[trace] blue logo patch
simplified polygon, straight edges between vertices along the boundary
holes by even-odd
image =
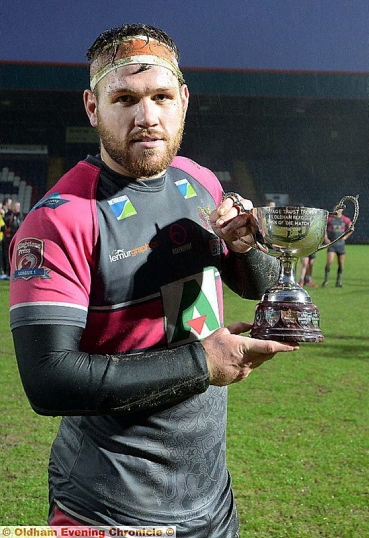
[[[187,199],[198,196],[195,190],[192,185],[191,185],[187,179],[182,179],[174,182],[185,199]]]
[[[45,197],[35,204],[31,211],[38,209],[42,207],[46,207],[51,209],[55,209],[60,206],[64,204],[69,202],[69,200],[62,199],[59,193],[52,193]]]
[[[115,216],[117,220],[122,220],[126,218],[137,214],[136,210],[129,198],[125,195],[113,199],[109,200],[108,199],[108,203]]]

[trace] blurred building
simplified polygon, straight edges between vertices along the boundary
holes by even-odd
[[[234,190],[253,200],[255,205],[262,205],[271,198],[281,205],[294,204],[330,209],[344,195],[360,195],[360,217],[350,242],[369,243],[369,128],[368,123],[369,73],[305,72],[183,69],[190,91],[190,103],[181,153],[212,169],[218,176],[226,190]],[[82,92],[88,85],[88,67],[84,64],[53,64],[0,62],[1,145],[0,150],[0,198],[7,195],[20,200],[25,212],[74,164],[88,154],[98,153],[98,141],[94,129],[90,127],[83,107]],[[346,214],[352,217],[352,207],[348,206]]]

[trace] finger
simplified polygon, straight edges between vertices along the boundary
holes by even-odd
[[[239,230],[243,232],[243,235],[248,235],[254,233],[258,230],[258,225],[255,219],[251,214],[247,213],[239,214],[239,215],[234,213],[235,208],[231,208],[234,210],[229,211],[222,219],[224,222],[221,230],[231,233]]]
[[[220,216],[225,215],[233,206],[234,208],[234,201],[232,198],[228,197],[218,206],[217,211]]]
[[[226,219],[233,218],[239,214],[249,211],[254,207],[252,201],[241,197],[236,193],[230,193],[222,202],[218,207],[217,211],[220,217],[220,222],[217,222],[217,225],[221,226]]]
[[[251,200],[246,199],[242,197],[237,193],[233,192],[228,192],[230,193],[224,193],[222,202],[223,202],[228,199],[232,200],[233,205],[237,205],[240,207],[240,211],[247,211],[253,208],[253,204]]]
[[[223,207],[218,209],[218,214],[220,215],[215,224],[220,227],[236,218],[239,214],[239,210],[238,210],[237,206],[232,205],[228,208],[229,207]]]
[[[253,208],[253,204],[251,200],[243,198],[241,198],[241,202],[243,209],[247,211],[251,211]]]
[[[280,342],[272,340],[262,340],[258,339],[250,338],[247,345],[248,349],[258,353],[273,354],[280,352],[287,352],[294,351],[299,349],[299,344],[296,342]]]

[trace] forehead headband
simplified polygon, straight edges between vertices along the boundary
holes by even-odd
[[[180,81],[184,79],[182,74],[178,66],[178,63],[174,53],[165,45],[153,39],[142,36],[130,36],[116,42],[116,52],[112,60],[109,53],[114,46],[109,45],[104,55],[104,53],[91,63],[90,81],[90,85],[92,92],[94,90],[99,81],[112,71],[122,66],[136,64],[144,64],[160,66],[164,67],[170,70]]]

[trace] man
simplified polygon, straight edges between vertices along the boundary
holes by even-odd
[[[5,211],[3,207],[0,207],[0,280],[3,280],[8,279],[8,275],[5,274],[4,270],[3,249],[3,241],[4,233],[6,229],[6,227],[4,219]]]
[[[316,251],[314,253],[308,256],[301,258],[301,268],[299,281],[298,283],[300,286],[317,287],[317,284],[314,283],[312,279],[313,268],[316,258]]]
[[[238,525],[225,458],[226,386],[247,377],[252,370],[279,352],[296,350],[298,345],[254,340],[240,335],[252,326],[241,321],[222,329],[221,279],[243,297],[257,299],[278,274],[277,261],[249,247],[255,225],[244,210],[253,204],[235,195],[225,198],[213,173],[182,157],[175,157],[181,141],[189,93],[178,65],[177,47],[166,33],[146,25],[128,25],[102,33],[89,50],[91,89],[84,92],[84,103],[91,125],[99,130],[101,154],[76,164],[31,211],[12,245],[11,323],[19,368],[27,396],[37,413],[63,416],[50,458],[50,523],[148,526],[168,524],[176,527],[178,537],[238,537]]]
[[[3,238],[3,249],[5,250],[4,255],[5,275],[9,278],[10,272],[9,247],[12,239],[19,228],[23,220],[23,217],[21,211],[21,206],[20,202],[16,201],[11,203],[10,209],[5,213],[4,218],[5,226],[5,230]]]
[[[343,215],[343,209],[339,209],[328,217],[325,241],[325,244],[328,244],[336,239],[347,230],[348,232],[346,236],[332,245],[328,247],[325,269],[325,277],[322,286],[325,287],[328,285],[331,266],[336,256],[337,256],[337,265],[338,263],[335,287],[342,287],[342,276],[344,267],[346,252],[346,239],[352,234],[349,231],[351,227],[351,221],[347,216]]]
[[[3,279],[9,279],[10,270],[9,261],[9,253],[8,253],[10,241],[6,236],[6,227],[7,229],[6,221],[12,214],[12,206],[13,202],[12,198],[8,197],[4,197],[2,203],[2,216],[4,220],[5,226],[3,232],[1,250],[2,259],[2,263]]]
[[[4,215],[5,215],[9,212],[10,214],[11,210],[11,207],[13,202],[12,198],[8,197],[4,197],[2,203],[2,208],[4,211]]]

